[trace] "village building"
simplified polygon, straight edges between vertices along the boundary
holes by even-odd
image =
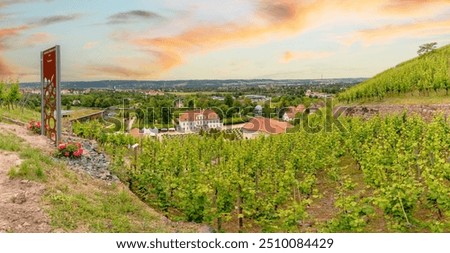
[[[249,99],[253,102],[255,103],[258,102],[263,102],[267,101],[271,99],[272,98],[261,95],[245,95],[245,97]]]
[[[175,102],[175,108],[184,108],[184,104],[182,100],[181,99],[177,99]]]
[[[156,128],[146,128],[144,127],[142,131],[143,135],[146,136],[153,136],[153,137],[158,135],[159,131],[158,128],[154,127]]]
[[[130,130],[129,134],[135,138],[141,138],[142,136],[142,134],[138,128],[134,128]]]
[[[286,122],[279,121],[274,119],[261,117],[254,117],[242,127],[243,137],[245,139],[252,139],[256,138],[261,135],[267,136],[273,134],[279,134],[286,133],[287,129],[293,127],[292,125]]]
[[[314,98],[328,98],[333,96],[332,94],[328,94],[319,92],[315,92],[310,90],[308,90],[305,92],[305,96],[307,97]]]
[[[217,113],[210,109],[204,110],[198,110],[188,111],[181,113],[178,119],[177,130],[181,132],[196,132],[201,130],[199,129],[220,129],[223,127],[223,123],[221,122],[220,118]]]
[[[282,117],[283,120],[288,122],[294,120],[296,115],[299,113],[303,113],[305,110],[305,106],[302,104],[301,104],[296,107],[293,106],[287,107],[285,112]]]
[[[315,113],[321,109],[321,108],[325,107],[325,103],[322,101],[318,101],[318,102],[311,104],[309,108],[308,109],[308,110],[310,114]]]

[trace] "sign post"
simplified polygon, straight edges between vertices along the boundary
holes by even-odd
[[[58,45],[54,47],[41,52],[41,84],[42,88],[41,93],[41,134],[45,135],[55,142],[56,146],[61,140],[61,104],[60,81],[60,46]]]

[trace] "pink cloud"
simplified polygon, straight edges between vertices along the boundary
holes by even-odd
[[[37,33],[30,35],[26,40],[25,44],[28,46],[32,46],[36,45],[43,44],[47,43],[55,39],[54,38],[52,35],[51,35],[47,33]]]
[[[333,55],[334,54],[333,52],[323,51],[286,51],[283,55],[280,60],[280,62],[284,63],[288,63],[292,61],[299,60],[306,60],[321,59],[329,57]]]
[[[387,43],[392,41],[398,39],[409,37],[427,37],[433,35],[437,35],[450,34],[450,18],[445,20],[430,20],[423,22],[402,24],[398,25],[388,25],[371,29],[368,29],[355,32],[344,38],[340,40],[344,45],[349,45],[353,44],[357,42],[361,42],[367,46],[374,44],[383,43]]]
[[[99,43],[98,41],[92,41],[85,43],[83,47],[83,49],[91,49],[96,47]]]

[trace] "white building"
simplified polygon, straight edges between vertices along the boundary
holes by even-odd
[[[297,113],[303,113],[305,110],[305,106],[301,104],[296,107],[292,106],[288,107],[283,115],[282,119],[285,121],[292,121],[294,120]]]
[[[191,131],[198,131],[201,129],[222,129],[223,125],[217,113],[209,109],[204,110],[200,110],[188,111],[183,113],[179,115],[178,121],[177,130],[182,132]]]

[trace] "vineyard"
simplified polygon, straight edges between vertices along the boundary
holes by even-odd
[[[449,66],[450,56],[450,44],[434,51],[405,62],[385,71],[366,81],[338,95],[340,101],[348,103],[361,100],[379,100],[384,98],[390,96],[408,93],[411,94],[417,93],[417,95],[427,95],[444,92],[447,96],[450,88]]]
[[[135,141],[122,134],[105,134],[98,132],[104,147],[114,156],[114,171],[143,201],[156,208],[172,219],[209,224],[216,232],[387,232],[400,231],[407,232],[450,232],[450,125],[443,117],[437,117],[431,122],[426,122],[419,117],[399,115],[384,118],[378,117],[366,121],[356,118],[345,118],[343,124],[346,130],[312,133],[301,130],[289,134],[266,137],[253,140],[232,140],[215,136],[186,135],[182,138],[141,139],[139,151],[130,151],[127,147]],[[320,213],[327,213],[322,217],[318,217]]]

